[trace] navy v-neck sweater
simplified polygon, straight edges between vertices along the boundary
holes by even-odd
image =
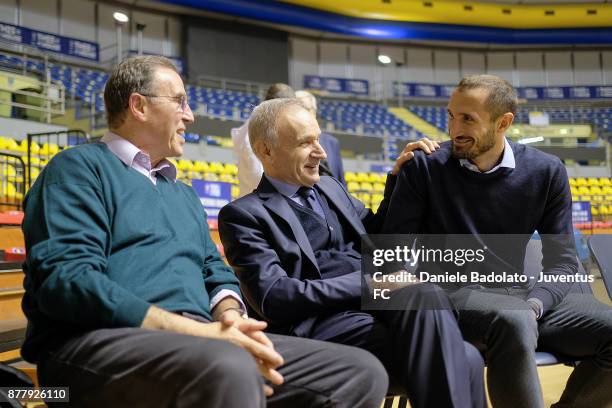
[[[462,166],[451,154],[451,142],[444,142],[438,151],[429,156],[417,151],[414,158],[402,167],[391,201],[383,230],[384,233],[459,234],[523,234],[524,240],[510,240],[521,263],[514,266],[521,271],[527,240],[537,230],[543,238],[543,274],[576,274],[577,266],[573,242],[571,197],[566,170],[559,159],[534,148],[509,142],[515,157],[516,165],[514,169],[502,167],[489,174],[474,172]],[[545,311],[559,303],[571,287],[571,283],[554,282],[536,282],[529,295],[542,301]]]

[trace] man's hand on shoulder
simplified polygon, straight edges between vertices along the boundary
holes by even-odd
[[[414,158],[414,154],[413,151],[418,149],[423,150],[426,154],[430,154],[437,150],[440,147],[438,143],[427,138],[423,138],[415,142],[408,143],[404,148],[396,160],[395,165],[391,172],[392,175],[397,175],[402,165],[406,162]]]

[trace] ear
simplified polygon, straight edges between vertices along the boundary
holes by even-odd
[[[147,102],[146,97],[133,92],[130,96],[128,103],[128,111],[137,121],[142,122],[146,121],[147,115]]]
[[[506,112],[508,113],[503,114],[499,120],[497,127],[498,132],[501,133],[505,133],[513,123],[514,115],[510,112]]]
[[[263,163],[269,160],[271,155],[271,150],[269,146],[264,141],[260,140],[253,146],[253,150],[256,155],[260,160]]]

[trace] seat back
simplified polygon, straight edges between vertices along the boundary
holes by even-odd
[[[593,235],[589,238],[588,245],[593,256],[598,266],[609,297],[612,299],[612,235],[606,234],[596,234],[598,235]]]

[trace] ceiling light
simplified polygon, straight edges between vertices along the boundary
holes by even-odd
[[[129,21],[129,17],[125,14],[121,12],[114,12],[113,15],[114,20],[119,23],[125,23]]]
[[[383,64],[390,64],[392,60],[391,59],[389,56],[382,54],[381,53],[378,57],[378,61]]]

